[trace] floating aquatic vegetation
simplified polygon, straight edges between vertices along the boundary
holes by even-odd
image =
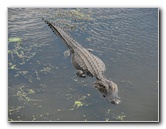
[[[28,71],[17,71],[15,75],[14,76],[16,77],[21,76],[19,75],[26,76],[28,72]]]
[[[32,89],[26,89],[25,86],[20,86],[18,89],[17,93],[16,94],[16,95],[20,101],[22,101],[26,103],[32,101],[42,101],[40,100],[32,99],[28,96],[31,94],[35,94],[36,92]]]
[[[78,108],[84,105],[81,101],[75,101],[73,106]]]
[[[108,109],[107,113],[105,115],[109,114],[111,110],[112,109]]]
[[[118,121],[124,121],[124,120],[126,116],[124,113],[124,112],[119,113],[121,114],[115,115],[117,114],[112,114],[111,109],[108,109],[105,115],[106,116],[108,117],[104,118],[106,122],[107,121],[110,121],[111,120],[110,117],[113,118]],[[113,115],[113,116],[112,117],[112,115]]]
[[[18,43],[22,42],[22,39],[17,37],[12,37],[14,38],[10,38],[7,40],[11,43],[17,42]]]
[[[17,117],[14,117],[19,120],[20,120],[20,115],[18,115],[16,114],[18,113],[19,114],[20,110],[26,108],[23,106],[9,106],[8,109],[8,113],[9,117],[8,115],[8,121],[16,121],[11,118],[12,115],[16,115],[18,116]]]
[[[120,114],[121,115],[114,116],[115,119],[120,121],[124,121],[124,120],[126,116],[122,111]]]
[[[18,63],[22,64],[20,65],[25,64],[25,61],[27,61],[33,57],[36,53],[31,51],[32,48],[22,47],[22,39],[20,38],[8,38],[10,39],[7,41],[12,42],[16,43],[14,42],[18,43],[16,44],[9,45],[13,47],[10,48],[9,46],[8,54],[11,56],[12,60],[13,61],[14,61],[18,58],[22,61]]]
[[[50,73],[51,69],[55,66],[53,66],[49,63],[50,64],[40,64],[39,61],[37,63],[40,65],[42,65],[42,69],[38,70],[34,70],[36,71],[34,72],[36,76],[37,81],[38,80],[41,80],[40,77],[41,74],[46,74]]]
[[[93,17],[92,19],[91,14],[89,14],[81,12],[81,10],[79,9],[74,9],[72,10],[63,10],[57,13],[56,16],[62,16],[60,17],[65,16],[66,16],[70,18],[74,18],[76,20],[93,20]]]
[[[43,88],[46,88],[48,86],[45,84],[41,84],[39,85]]]
[[[12,112],[19,112],[19,110],[24,108],[24,106],[16,106],[18,107],[14,106],[9,106],[8,108],[9,116],[10,114],[11,116]]]
[[[67,98],[67,100],[72,99],[72,94],[66,94]]]
[[[16,70],[17,70],[16,64],[12,64],[10,61],[9,63],[8,66],[9,64],[9,69]]]
[[[47,64],[49,65],[45,65],[44,64],[43,69],[40,70],[41,73],[46,74],[50,72],[53,67],[51,64]]]
[[[32,89],[27,89],[29,95],[30,94],[35,94],[36,92]]]
[[[68,10],[68,9],[66,10],[62,10],[56,11],[55,18],[56,16],[56,23],[60,25],[65,29],[66,28],[71,30],[75,29],[79,29],[84,30],[86,29],[86,26],[83,27],[82,23],[85,21],[90,21],[95,20],[92,17],[92,13],[89,11],[84,11],[81,9],[72,9]],[[82,25],[79,27],[77,26]],[[71,22],[72,21],[74,22]],[[80,22],[77,22],[78,21]]]
[[[35,70],[36,78],[38,80],[40,80],[39,74],[37,70]]]
[[[83,102],[86,98],[87,100],[87,96],[88,96],[89,98],[90,94],[86,94],[88,95],[86,96],[82,96],[82,97],[75,101],[74,100],[73,108],[68,109],[71,110],[73,110],[80,107],[85,106],[89,106],[89,103]],[[68,98],[67,99],[68,101]]]
[[[123,115],[118,115],[116,118],[117,120],[124,121],[124,118],[127,116]]]
[[[77,26],[76,25],[72,25],[68,23],[65,23],[65,26],[62,28],[65,28],[63,29],[68,28],[72,30],[76,28]]]
[[[34,43],[32,44],[22,43],[23,41],[23,39],[14,37],[16,38],[9,38],[8,40],[9,44],[8,49],[8,69],[13,71],[15,72],[14,77],[19,77],[21,76],[27,79],[28,79],[28,81],[32,83],[34,80],[35,79],[40,80],[39,73],[45,74],[49,73],[52,67],[50,64],[46,66],[46,65],[38,61],[37,60],[37,64],[41,66],[43,65],[43,69],[39,70],[36,70],[35,67],[37,66],[33,65],[35,66],[31,69],[27,68],[32,64],[32,62],[30,62],[33,57],[35,57],[35,56],[39,50],[38,48],[43,46],[47,46],[49,44],[41,43]],[[26,67],[23,66],[27,65],[26,66]],[[28,67],[27,66],[28,63]],[[36,78],[35,76],[36,74]]]

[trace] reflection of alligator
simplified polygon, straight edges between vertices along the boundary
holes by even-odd
[[[56,25],[44,19],[43,19],[53,31],[53,32],[63,40],[65,44],[65,45],[70,49],[64,53],[67,55],[72,55],[72,62],[73,66],[77,69],[76,75],[80,77],[86,77],[86,75],[94,77],[96,77],[97,81],[95,83],[95,87],[102,93],[103,97],[106,97],[110,102],[114,104],[118,104],[120,103],[120,99],[118,96],[118,88],[116,84],[113,81],[106,79],[103,73],[105,70],[105,64],[97,57],[90,52],[90,50],[84,48],[79,44],[64,31],[63,29]]]

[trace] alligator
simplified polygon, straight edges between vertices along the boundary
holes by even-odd
[[[109,80],[105,77],[104,73],[105,69],[105,65],[101,59],[100,59],[96,56],[92,54],[91,49],[87,49],[83,47],[68,34],[67,35],[66,31],[56,24],[42,18],[57,36],[61,38],[64,43],[68,48],[70,50],[65,51],[64,54],[68,56],[71,55],[72,61],[72,63],[76,70],[77,70],[76,73],[77,76],[85,78],[87,76],[95,77],[96,79],[95,85],[94,85],[97,90],[100,91],[104,98],[105,97],[110,103],[115,104],[119,104],[121,101],[118,95],[118,88],[116,84],[111,80]]]

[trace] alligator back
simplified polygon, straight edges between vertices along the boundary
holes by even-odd
[[[43,19],[53,31],[54,33],[62,39],[67,47],[71,50],[72,54],[72,61],[73,65],[77,70],[81,70],[82,71],[86,74],[92,76],[97,77],[102,74],[105,70],[105,65],[102,60],[101,60],[86,49],[84,48],[68,34],[60,27],[48,21]]]
[[[81,70],[88,75],[94,77],[92,76],[97,77],[102,74],[103,74],[103,73],[105,70],[105,65],[102,60],[101,60],[86,49],[84,48],[76,48],[78,49],[74,49],[74,52],[72,56],[72,61],[73,65],[77,70]]]

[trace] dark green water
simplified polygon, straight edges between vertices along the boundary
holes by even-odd
[[[125,8],[119,9],[65,9],[19,8],[8,8],[8,36],[9,40],[8,47],[8,107],[9,121],[158,121],[158,36],[158,9],[148,8],[150,9],[129,9]],[[106,66],[106,70],[105,75],[118,84],[119,89],[119,93],[122,103],[118,105],[111,104],[101,96],[101,95],[93,86],[95,79],[90,77],[84,79],[80,78],[75,75],[75,70],[71,64],[70,57],[64,57],[63,52],[67,49],[62,42],[41,19],[43,17],[61,26],[75,39],[84,47],[93,49],[95,55],[102,59]]]

